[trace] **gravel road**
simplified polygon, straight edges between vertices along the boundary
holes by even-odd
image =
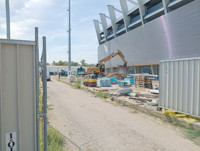
[[[123,107],[114,105],[103,101],[102,99],[95,97],[91,94],[85,91],[72,88],[66,84],[59,82],[52,78],[52,82],[48,82],[48,104],[50,105],[50,109],[48,112],[48,119],[51,125],[60,131],[66,138],[66,142],[68,151],[80,151],[78,150],[87,151],[200,151],[200,147],[184,137],[178,129],[159,120]]]

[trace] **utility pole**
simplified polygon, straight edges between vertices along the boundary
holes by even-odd
[[[7,39],[10,39],[10,13],[9,4],[9,0],[5,0],[6,10],[6,19],[7,33]]]
[[[69,36],[69,44],[68,42],[69,48],[69,57],[68,62],[69,60],[68,65],[68,73],[71,73],[71,7],[70,0],[69,1],[69,10],[68,8],[69,14],[69,32],[68,30]]]

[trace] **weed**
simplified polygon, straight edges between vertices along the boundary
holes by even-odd
[[[189,139],[193,141],[198,145],[200,145],[200,130],[196,130],[192,128],[185,128],[185,136]]]
[[[81,82],[76,82],[74,86],[76,89],[80,89],[81,87]]]
[[[54,109],[53,105],[48,105],[47,109],[48,107],[48,110],[53,110]]]
[[[63,151],[63,147],[65,140],[65,138],[55,129],[51,127],[48,127],[47,133],[48,147],[48,151]]]
[[[48,151],[64,151],[63,149],[63,145],[65,141],[65,138],[55,129],[51,127],[48,127],[47,132],[47,145]],[[43,151],[44,142],[43,141],[43,136],[44,138],[43,133],[43,118],[40,117],[39,119],[40,121],[40,147],[41,151]],[[39,99],[39,112],[43,113],[43,108],[42,104],[43,98],[41,94],[41,88],[39,91],[40,94]],[[53,110],[53,106],[51,104],[49,107],[48,105],[48,110]]]
[[[98,92],[96,93],[98,97],[104,98],[108,98],[109,97],[109,93]]]

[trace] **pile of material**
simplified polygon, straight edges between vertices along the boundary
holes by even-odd
[[[116,72],[117,73],[113,73],[106,75],[107,78],[111,78],[109,77],[115,78],[119,80],[123,80],[126,76],[127,75],[123,74]]]
[[[132,89],[130,88],[120,88],[122,89],[118,90],[117,95],[120,95],[118,96],[122,95],[126,95],[130,93],[132,93]]]
[[[75,76],[71,75],[69,75],[68,78],[69,82],[72,83],[75,81]]]
[[[153,88],[152,83],[152,78],[150,76],[146,75],[135,75],[134,77],[135,87],[141,87],[148,88],[152,89]]]
[[[98,78],[97,81],[97,87],[111,87],[111,85],[110,78]]]

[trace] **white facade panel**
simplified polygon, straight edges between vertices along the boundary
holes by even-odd
[[[35,104],[36,100],[35,95],[35,68],[34,43],[20,44],[20,41],[16,41],[12,43],[6,42],[4,40],[0,40],[0,126],[0,151],[7,151],[8,147],[12,147],[18,151],[36,151],[36,126],[35,122],[36,118]],[[7,143],[8,141],[8,137],[14,137],[15,135],[15,139],[10,139],[11,142]]]
[[[176,60],[168,61],[161,61],[160,64],[160,87],[159,102],[159,106],[163,108],[165,108],[183,113],[195,116],[200,117],[200,96],[199,98],[200,90],[200,58],[193,58],[191,59]]]
[[[117,51],[118,49],[122,51],[128,63],[128,66],[159,64],[160,60],[168,60],[192,57],[200,57],[200,10],[200,0],[196,0],[173,11],[161,16],[134,29],[111,40],[99,45],[98,50],[98,60],[104,58],[112,53]],[[116,67],[119,65],[123,65],[123,63],[119,57],[117,57],[105,63],[107,68]]]

